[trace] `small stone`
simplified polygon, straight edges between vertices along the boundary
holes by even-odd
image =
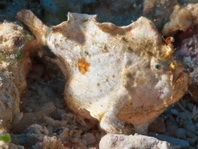
[[[190,145],[194,146],[196,142],[197,138],[196,140],[196,136],[195,138],[189,138],[191,139],[187,138],[188,142],[189,140]]]
[[[47,97],[56,97],[56,95],[52,88],[45,86],[43,89],[43,90],[45,93]]]
[[[176,137],[184,139],[186,138],[186,130],[183,128],[178,128],[175,132]]]
[[[192,103],[188,103],[187,105],[188,109],[192,112],[193,108],[194,108],[194,104]]]
[[[196,149],[192,146],[189,146],[188,149]]]
[[[178,113],[180,114],[178,115],[181,119],[186,120],[188,119],[188,117],[185,112],[180,112],[182,113]]]
[[[197,131],[198,129],[198,121],[195,125],[196,129]]]
[[[198,143],[196,146],[196,149],[198,149]]]
[[[20,113],[16,113],[14,116],[13,120],[13,124],[16,124],[20,122],[20,121],[23,117],[23,113],[21,111]]]
[[[29,113],[30,113],[34,110],[30,107],[25,107],[25,111]]]
[[[24,147],[20,145],[17,145],[13,143],[9,143],[9,149],[24,149]]]
[[[190,132],[195,133],[196,133],[196,129],[195,125],[191,124],[186,124],[188,125],[184,125],[184,128]]]
[[[184,124],[185,125],[193,124],[192,120],[186,120],[183,122]]]
[[[45,103],[43,107],[42,105],[42,108],[38,109],[41,110],[44,114],[48,115],[54,112],[56,109],[55,104],[54,106],[53,102],[47,102],[49,103]]]
[[[188,148],[189,146],[189,140],[188,142],[185,138],[185,140],[172,137],[167,135],[161,134],[153,134],[155,135],[151,135],[153,136],[160,140],[169,142],[173,148],[179,148],[177,149],[182,148]]]
[[[49,134],[52,134],[54,130],[53,127],[54,126],[49,126],[47,127]]]
[[[194,122],[197,122],[198,124],[198,114],[193,117]]]
[[[185,110],[186,115],[188,119],[192,119],[192,112],[188,111],[190,110]]]
[[[185,109],[187,108],[187,101],[185,100],[181,100],[181,102],[180,102],[182,107]]]
[[[170,135],[175,135],[175,130],[179,129],[178,128],[178,126],[174,123],[172,121],[168,121],[167,123],[166,121],[166,126],[167,130]]]
[[[186,134],[187,137],[190,138],[196,138],[196,135],[191,132],[187,131]]]
[[[171,122],[175,125],[178,126],[178,122],[175,118],[175,117],[171,115],[170,114],[166,120],[166,123]]]
[[[170,110],[172,114],[177,116],[178,114],[179,116],[179,111],[176,109],[172,109]]]
[[[100,133],[96,133],[95,135],[97,143],[98,142],[99,142],[101,138],[102,137]]]
[[[94,144],[96,141],[96,140],[95,136],[91,133],[87,133],[83,135],[83,139],[82,139],[85,144],[88,145]]]

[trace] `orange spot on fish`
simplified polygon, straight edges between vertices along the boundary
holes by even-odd
[[[78,70],[81,72],[79,73],[85,74],[88,70],[90,65],[86,60],[84,57],[78,60]]]

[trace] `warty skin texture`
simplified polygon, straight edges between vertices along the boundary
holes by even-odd
[[[170,105],[179,100],[187,90],[188,84],[188,75],[179,63],[174,60],[172,56],[172,45],[167,45],[162,43],[161,36],[157,31],[153,23],[146,18],[140,17],[138,20],[127,26],[118,27],[111,23],[97,23],[95,15],[68,13],[68,21],[62,23],[56,26],[50,27],[45,26],[31,11],[26,10],[22,10],[17,14],[17,18],[27,25],[40,43],[48,46],[57,57],[54,61],[57,63],[62,70],[66,78],[66,81],[64,94],[66,103],[79,117],[88,119],[90,123],[94,123],[98,120],[101,128],[107,132],[116,133],[131,133],[133,125],[135,131],[141,133],[146,133],[148,125]]]

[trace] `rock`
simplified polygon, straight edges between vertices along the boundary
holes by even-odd
[[[198,67],[196,66],[195,65],[196,69],[194,69],[194,72],[193,70],[191,77],[192,75],[191,79],[193,80],[193,83],[190,85],[189,90],[192,97],[190,100],[191,100],[197,104],[198,102]]]
[[[49,102],[45,104],[43,105],[45,106],[41,107],[42,108],[37,111],[41,111],[46,115],[48,115],[52,113],[56,110],[56,108],[53,102]]]
[[[194,133],[196,133],[196,128],[194,124],[188,124],[184,125],[184,128],[188,131]]]
[[[111,134],[106,134],[101,140],[99,144],[99,148],[102,149],[113,149],[136,148],[142,148],[159,149],[157,148],[164,149],[169,149],[173,148],[168,143],[164,141],[160,141],[157,139],[153,137],[151,137],[140,135],[134,134],[136,135],[128,135],[130,136],[125,135]]]
[[[4,22],[0,24],[0,115],[1,127],[0,129],[4,129],[10,128],[12,122],[15,115],[17,116],[20,112],[19,108],[20,102],[20,96],[22,92],[25,89],[26,85],[26,80],[25,80],[27,72],[29,71],[31,65],[31,61],[29,57],[30,53],[33,51],[33,47],[35,47],[34,43],[32,41],[33,38],[27,33],[26,33],[22,27],[18,25],[13,23]]]
[[[197,136],[193,137],[195,138],[187,138],[188,142],[189,140],[190,145],[194,146],[197,140]]]
[[[174,8],[174,10],[170,16],[170,21],[164,25],[162,32],[164,35],[169,36],[167,35],[172,35],[178,31],[185,31],[190,27],[198,24],[198,4],[189,4],[185,6],[176,5]]]
[[[9,149],[24,149],[24,147],[19,145],[16,145],[12,143],[9,143]]]
[[[100,23],[96,21],[95,15],[68,13],[68,21],[64,22],[59,25],[50,28],[46,26],[30,11],[26,10],[21,10],[16,17],[27,25],[40,43],[48,46],[57,57],[51,61],[56,62],[63,72],[67,79],[64,93],[67,104],[79,117],[88,119],[90,126],[100,121],[100,127],[107,132],[116,133],[131,133],[133,125],[135,132],[146,133],[149,124],[164,111],[167,107],[180,99],[187,90],[188,84],[188,75],[179,62],[175,61],[172,54],[173,48],[171,44],[163,44],[160,35],[152,22],[142,16],[138,20],[127,26],[119,27],[111,23]],[[149,30],[149,34],[145,34],[145,30]]]
[[[184,120],[188,120],[188,114],[187,116],[186,112],[180,112],[178,116],[182,119]]]
[[[174,135],[175,135],[175,130],[179,129],[178,128],[178,126],[174,123],[170,121],[166,122],[166,129],[169,134]]]
[[[179,115],[179,111],[177,109],[173,109],[172,107],[171,112],[172,114],[178,116]]]
[[[195,124],[196,129],[198,132],[198,122],[196,123]]]
[[[198,114],[194,114],[196,115],[193,115],[193,120],[196,124],[198,121]]]
[[[184,121],[183,122],[184,125],[182,126],[185,127],[185,125],[193,125],[193,121],[191,120],[186,120]]]
[[[192,112],[195,105],[193,103],[189,102],[187,105],[188,109]]]
[[[46,136],[42,139],[44,140],[40,143],[36,144],[37,146],[35,147],[40,148],[55,149],[65,149],[65,146],[61,143],[62,142],[55,137],[56,136],[48,137],[50,136]]]
[[[47,97],[55,97],[56,96],[53,90],[49,87],[46,87],[43,89]]]
[[[42,141],[44,137],[44,136],[48,134],[48,132],[47,128],[42,126],[38,124],[34,124],[30,126],[24,133],[15,135],[13,133],[12,138],[12,142],[18,144],[28,147],[29,145],[29,147],[33,145],[38,142]]]
[[[58,137],[58,139],[62,141],[62,142],[66,140],[69,140],[69,137],[70,139],[73,133],[73,131],[68,128],[64,128],[62,132]]]
[[[192,146],[189,146],[188,149],[196,149]]]
[[[95,136],[91,133],[86,133],[84,134],[82,139],[85,144],[86,145],[90,145],[95,143],[96,141],[96,140]]]
[[[182,41],[179,45],[178,49],[175,52],[175,58],[181,61],[186,69],[187,70],[191,73],[190,74],[191,83],[189,87],[189,95],[190,97],[188,99],[193,102],[198,103],[198,27],[193,27],[195,28],[190,29],[183,33],[178,37],[178,40]],[[194,108],[192,104],[190,104],[189,103],[188,108],[190,111],[193,111],[193,107]],[[182,40],[182,36],[184,38]],[[186,38],[185,38],[184,37],[187,36]]]
[[[179,129],[175,130],[175,133],[176,137],[183,139],[186,139],[186,130],[183,128],[177,128]]]
[[[173,148],[185,148],[189,147],[189,142],[185,140],[180,139],[168,136],[169,135],[159,134],[154,134],[151,136],[153,136],[160,140],[169,142]]]
[[[192,133],[192,132],[187,131],[186,134],[187,138],[195,138],[195,142],[197,137],[196,135],[196,131]]]
[[[192,118],[192,112],[190,112],[190,111],[186,109],[185,112],[189,120],[193,119]]]
[[[22,132],[27,129],[30,125],[37,123],[41,120],[43,116],[43,112],[37,112],[33,113],[24,113],[22,119],[20,120],[21,121],[15,124],[11,127],[13,132],[18,133]]]
[[[168,19],[171,14],[173,10],[175,5],[179,3],[178,2],[177,0],[164,0],[166,1],[158,0],[144,0],[143,11],[143,15],[147,17],[152,20],[155,24],[157,26],[160,28],[162,28],[164,24],[168,21]],[[170,11],[165,11],[168,9]]]

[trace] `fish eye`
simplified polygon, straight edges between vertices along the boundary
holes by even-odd
[[[154,67],[157,69],[160,69],[160,65],[158,64],[157,63]]]

